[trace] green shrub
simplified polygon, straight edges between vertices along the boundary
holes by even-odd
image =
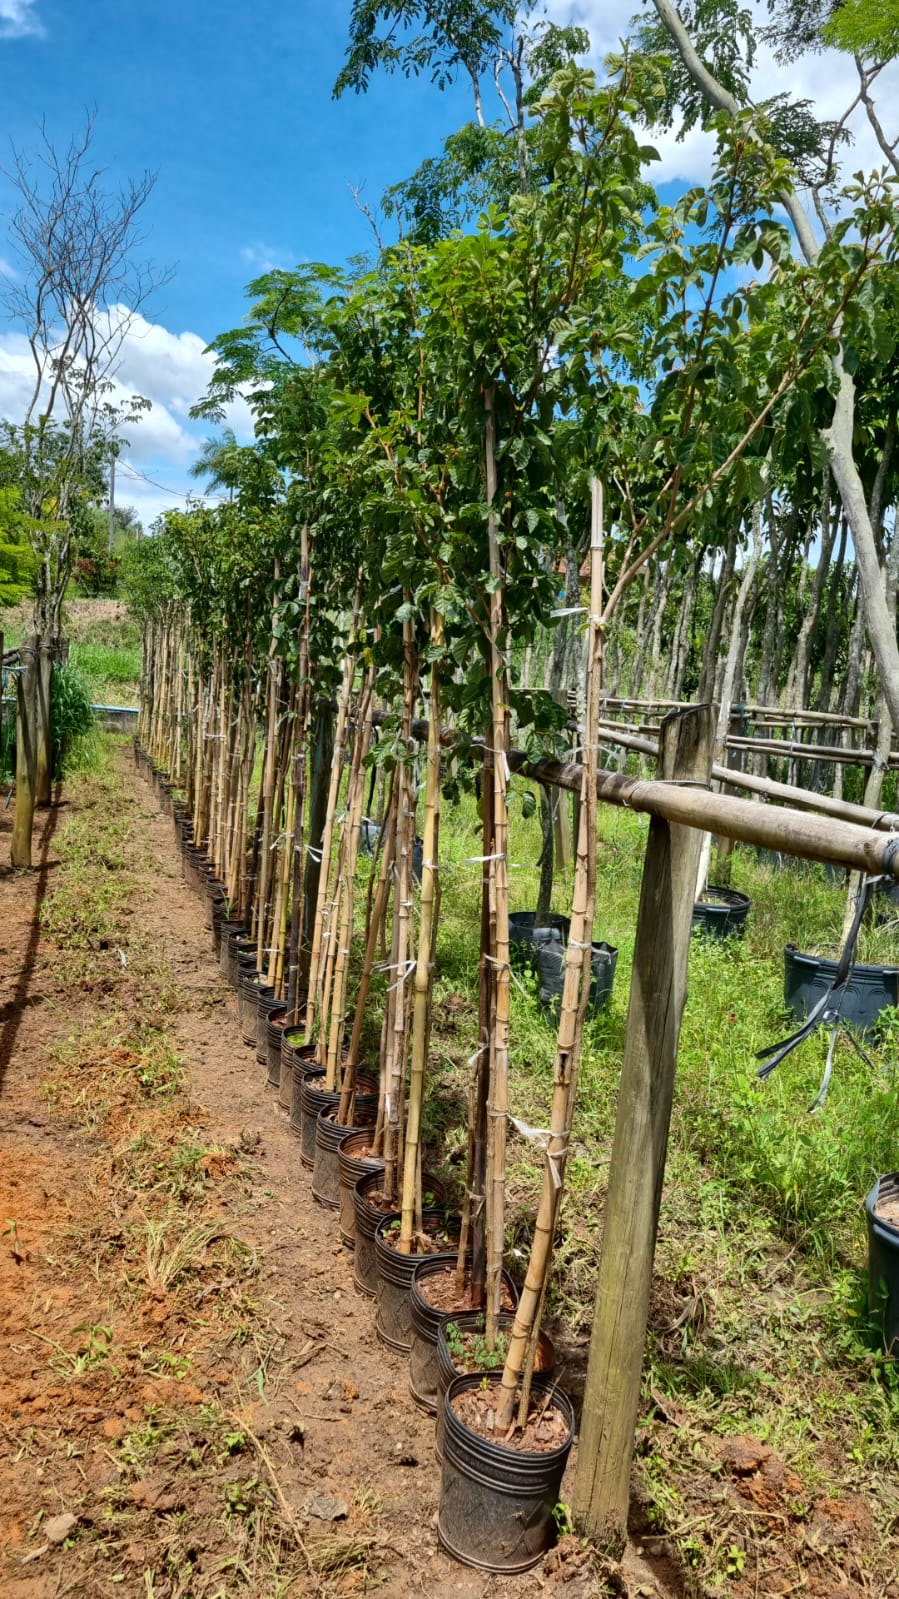
[[[54,775],[57,780],[76,768],[93,764],[96,735],[96,726],[88,684],[78,668],[70,663],[54,667],[52,691],[52,732],[54,767]]]

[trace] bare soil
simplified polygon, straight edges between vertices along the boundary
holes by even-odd
[[[620,1564],[568,1537],[527,1577],[495,1579],[453,1564],[438,1549],[435,1522],[439,1488],[431,1423],[409,1398],[407,1362],[377,1342],[372,1305],[352,1289],[352,1258],[338,1241],[335,1213],[315,1205],[295,1140],[251,1048],[240,1044],[235,997],[220,977],[198,900],[182,883],[171,830],[124,754],[113,786],[82,780],[41,820],[34,872],[0,872],[0,1589],[4,1599],[204,1599],[426,1594],[431,1599],[599,1599],[695,1599],[705,1591],[652,1528],[652,1507],[633,1503],[632,1540]],[[870,1582],[875,1536],[865,1500],[832,1500],[798,1482],[775,1452],[751,1439],[721,1441],[696,1430],[692,1471],[677,1484],[699,1531],[736,1550],[726,1591],[736,1599],[799,1591],[814,1599],[899,1598],[899,1587]],[[97,932],[68,937],[58,909],[43,931],[37,908],[62,886],[77,907],[80,870],[89,894],[124,883],[120,905]],[[669,1403],[650,1407],[637,1446],[665,1461],[667,1436],[686,1424]],[[74,817],[104,840],[85,867],[60,856],[59,842]],[[561,1381],[577,1397],[583,1382],[584,1348],[553,1327]],[[11,810],[0,814],[0,859],[7,859]],[[111,825],[121,829],[123,865],[104,841]],[[571,1462],[561,1496],[570,1498]]]

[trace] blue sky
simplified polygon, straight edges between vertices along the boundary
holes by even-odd
[[[178,504],[193,484],[188,470],[205,429],[190,422],[187,411],[204,390],[211,366],[203,348],[217,333],[241,321],[246,281],[268,268],[316,258],[336,263],[373,244],[368,224],[355,207],[349,188],[358,184],[372,206],[388,184],[408,174],[472,113],[463,85],[440,94],[425,80],[376,77],[367,95],[330,96],[346,44],[352,0],[110,0],[0,0],[0,147],[33,149],[41,119],[58,145],[83,125],[87,108],[96,111],[95,156],[113,181],[156,170],[157,185],[146,212],[146,255],[175,271],[127,342],[118,376],[123,389],[152,399],[153,409],[134,432],[120,472],[120,497],[133,502],[146,524],[165,506]],[[599,57],[618,41],[638,0],[546,0],[552,15],[588,25]],[[27,382],[28,358],[20,333],[0,323],[0,414],[16,417]],[[845,103],[852,65],[829,54],[813,63],[815,82],[803,85],[799,67],[791,70],[789,86],[816,99],[824,113]],[[665,138],[654,181],[674,183],[703,177],[710,144],[700,131],[681,143]],[[0,176],[0,270],[16,270],[6,240],[11,190]],[[777,70],[762,61],[765,95],[777,87]],[[248,419],[239,408],[232,419],[241,433]]]

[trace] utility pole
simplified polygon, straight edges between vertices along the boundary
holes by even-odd
[[[109,538],[109,554],[114,555],[115,526],[115,454],[113,453],[110,458],[108,514]]]

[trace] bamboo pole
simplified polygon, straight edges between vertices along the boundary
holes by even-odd
[[[573,1506],[577,1527],[606,1547],[621,1548],[626,1532],[630,1477],[659,1210],[664,1172],[681,1019],[685,1000],[693,897],[701,835],[695,827],[672,826],[656,816],[651,824],[644,865],[618,1107],[604,1217],[604,1230],[581,1428]],[[661,735],[660,776],[684,784],[709,782],[715,723],[715,707],[703,706],[667,717]]]
[[[334,961],[332,991],[328,1019],[328,1036],[325,1087],[332,1092],[340,1080],[340,1064],[346,1005],[346,997],[353,926],[354,890],[365,782],[364,764],[369,751],[371,736],[371,703],[374,672],[370,667],[366,673],[360,698],[360,720],[355,741],[346,798],[347,811],[343,837],[343,876]]]
[[[330,861],[339,790],[342,773],[345,741],[355,662],[352,654],[349,650],[344,662],[333,748],[333,754],[321,846],[320,870],[313,928],[305,1028],[308,1037],[312,1036],[316,1005],[321,979],[322,945],[324,934],[325,909],[328,897]]]
[[[392,780],[388,810],[386,834],[381,854],[377,888],[368,927],[366,948],[356,1001],[353,1029],[345,1063],[340,1105],[336,1119],[339,1125],[350,1125],[352,1118],[357,1070],[360,1056],[363,1020],[376,958],[378,940],[386,913],[392,873],[396,833],[396,814],[397,784]]]
[[[405,1254],[411,1253],[416,1224],[416,1211],[420,1210],[421,1126],[430,1024],[430,1011],[433,982],[433,954],[437,919],[441,752],[440,741],[440,686],[439,661],[434,657],[431,668],[423,850],[418,949],[413,981],[410,1079],[406,1123],[399,1251]],[[443,644],[443,620],[435,611],[431,615],[431,651],[439,651]]]
[[[524,1374],[517,1424],[524,1426],[529,1412],[530,1382],[542,1308],[550,1272],[553,1244],[560,1208],[576,1094],[584,1022],[592,980],[592,950],[596,897],[598,740],[597,729],[602,682],[603,634],[601,622],[603,587],[602,490],[595,478],[592,487],[591,543],[591,580],[587,666],[587,692],[584,758],[572,914],[555,1057],[550,1132],[528,1268],[517,1310],[504,1366],[496,1414],[497,1432],[504,1435],[513,1423],[517,1390]]]
[[[490,1347],[494,1347],[501,1304],[501,1286],[504,1242],[506,1126],[508,1103],[509,1004],[510,992],[509,941],[508,825],[507,796],[509,735],[508,674],[500,643],[506,628],[504,581],[495,506],[497,491],[494,391],[484,390],[487,526],[490,579],[490,639],[492,704],[493,842],[489,867],[492,931],[490,961],[493,971],[493,1012],[489,1046],[489,1086],[488,1090],[486,1290],[487,1334]]]

